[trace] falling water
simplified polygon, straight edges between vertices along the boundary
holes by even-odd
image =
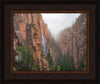
[[[47,54],[47,50],[45,44],[45,43],[43,34],[42,29],[41,30],[41,32],[42,42],[43,50],[45,54],[46,56]],[[41,27],[42,28],[41,25],[42,27],[41,22],[41,17],[40,19],[40,29]]]
[[[47,50],[45,44],[44,37],[43,36],[43,32],[41,30],[42,36],[42,41],[43,49],[46,56],[47,54]]]

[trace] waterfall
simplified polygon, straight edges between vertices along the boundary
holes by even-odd
[[[43,32],[41,30],[42,36],[42,44],[45,55],[47,55],[47,50],[45,44],[44,37],[43,36]]]
[[[41,31],[42,43],[44,54],[47,55],[47,50],[45,44],[43,33],[42,28],[41,21],[41,17],[40,19],[40,25]]]

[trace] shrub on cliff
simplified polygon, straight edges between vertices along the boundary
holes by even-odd
[[[36,25],[32,23],[30,24],[26,24],[30,26],[30,25],[34,25],[32,26]]]

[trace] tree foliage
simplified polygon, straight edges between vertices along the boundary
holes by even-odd
[[[60,69],[60,71],[71,71],[75,70],[73,58],[73,56],[69,57],[69,52],[67,52],[64,56],[60,57],[57,58],[57,63],[55,67],[55,71],[56,70]]]
[[[16,62],[15,60],[14,65],[17,71],[27,71],[38,70],[38,66],[35,64],[33,56],[31,50],[29,46],[28,45],[27,49],[25,45],[21,46],[19,46],[17,47],[17,51],[21,53],[21,60],[18,62]]]
[[[51,70],[54,70],[54,66],[52,65],[54,64],[53,59],[50,53],[50,50],[48,50],[47,59],[49,63],[49,66]]]
[[[50,67],[52,64],[53,66],[53,60],[51,54],[50,56],[50,51],[48,51],[47,58],[47,59],[49,62]]]

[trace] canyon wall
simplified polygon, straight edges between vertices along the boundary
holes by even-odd
[[[63,55],[67,53],[68,51],[69,53],[70,58],[72,56],[74,59],[74,64],[76,68],[76,69],[80,66],[82,57],[84,57],[84,53],[86,56],[87,47],[87,23],[86,25],[87,21],[87,18],[86,13],[85,15],[84,13],[80,15],[76,20],[76,21],[71,27],[67,28],[60,32],[59,38],[57,42],[58,42],[58,45]],[[86,57],[84,59],[84,64],[86,64]],[[87,68],[83,69],[86,70],[86,69]]]
[[[23,41],[24,41],[26,46],[30,46],[31,50],[32,54],[33,52],[33,57],[35,61],[35,65],[36,63],[39,67],[41,71],[42,69],[42,67],[46,69],[47,70],[49,70],[49,66],[48,62],[45,57],[46,56],[42,57],[41,56],[41,45],[42,47],[41,43],[42,41],[41,36],[41,32],[43,32],[45,39],[47,36],[47,24],[45,24],[42,18],[41,14],[37,13],[15,13],[14,16],[14,42],[13,40],[14,44],[14,54],[18,52],[16,49],[17,46],[21,46],[23,45]],[[15,57],[13,58],[16,58],[16,55],[14,55]],[[20,54],[19,57],[17,58],[20,58]]]

